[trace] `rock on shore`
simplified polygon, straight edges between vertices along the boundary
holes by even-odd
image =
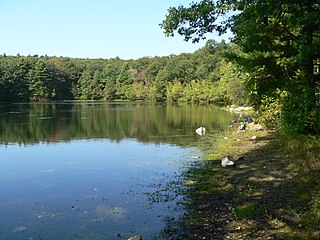
[[[142,236],[138,235],[134,235],[136,236],[133,236],[127,239],[130,240],[143,240]]]

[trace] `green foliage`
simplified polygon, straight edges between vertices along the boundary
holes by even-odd
[[[72,85],[73,85],[75,80],[74,78],[80,74],[75,73],[75,68],[71,63],[63,61],[65,59],[53,57],[55,58],[48,58],[46,61],[47,68],[48,68],[51,76],[50,85],[51,94],[51,98],[49,99],[57,100],[72,99],[73,97],[71,94]]]
[[[223,103],[242,105],[246,105],[248,102],[247,92],[244,86],[244,83],[247,77],[246,73],[241,72],[240,68],[237,64],[230,62],[225,61],[227,60],[223,60],[218,63],[218,67],[217,71],[216,76],[220,78],[216,83],[216,93],[219,102],[225,102]]]
[[[315,0],[303,1],[298,0],[288,1],[284,0],[274,1],[220,0],[216,1],[210,0],[204,0],[196,2],[192,2],[188,7],[181,6],[168,9],[168,13],[161,25],[166,35],[171,37],[176,32],[184,36],[186,40],[198,41],[205,38],[205,34],[216,31],[220,34],[225,33],[228,29],[232,31],[234,35],[233,41],[239,45],[242,50],[234,54],[233,59],[248,73],[249,77],[245,82],[251,97],[251,103],[258,109],[265,109],[268,116],[266,116],[267,122],[271,123],[271,99],[275,100],[274,105],[280,105],[282,127],[287,131],[298,133],[319,132],[319,113],[316,105],[319,94],[319,83],[320,79],[315,69],[314,64],[320,56],[320,21],[319,2]],[[285,97],[277,94],[279,91],[288,93]],[[225,87],[223,81],[220,84],[223,90]]]
[[[117,77],[116,82],[116,87],[117,91],[116,93],[116,97],[120,99],[130,99],[131,95],[132,86],[133,80],[129,70],[130,69],[128,63],[124,63],[122,67],[121,68],[120,73]]]
[[[246,93],[243,87],[243,83],[245,76],[237,64],[231,62],[225,58],[226,52],[232,52],[237,48],[233,45],[224,42],[218,43],[210,39],[204,47],[191,54],[184,54],[124,61],[118,58],[114,59],[78,59],[34,56],[22,57],[0,56],[0,101],[20,101],[67,100],[71,99],[82,100],[113,100],[117,99],[128,100],[198,102],[236,104],[246,104]]]
[[[30,97],[29,97],[31,101],[39,101],[49,99],[50,93],[49,85],[50,83],[50,75],[48,70],[43,60],[38,60],[34,67],[35,68],[31,70],[29,74],[29,91]]]
[[[91,100],[95,99],[95,95],[96,95],[94,92],[97,86],[97,84],[96,80],[93,79],[93,73],[89,70],[85,70],[87,71],[84,71],[79,80],[79,90],[80,88],[79,95],[79,99],[87,100],[85,99]]]
[[[233,212],[235,216],[235,217],[240,218],[253,218],[256,213],[256,211],[254,205],[251,203],[248,203],[241,205],[234,208]]]
[[[138,82],[133,84],[131,90],[131,94],[129,98],[131,100],[146,100],[148,97],[149,91],[148,86],[145,86],[143,82]]]
[[[319,120],[319,109],[313,107],[313,101],[312,93],[307,91],[313,91],[306,87],[302,84],[297,84],[296,86],[291,88],[291,92],[287,92],[283,97],[281,103],[282,111],[282,119],[285,131],[291,134],[294,133],[316,133],[320,130],[319,125],[320,124]],[[290,108],[290,111],[286,110]]]
[[[181,82],[179,81],[174,81],[173,83],[169,83],[167,87],[167,100],[170,101],[177,101],[183,97],[184,93],[184,88]]]
[[[280,102],[277,98],[269,97],[265,97],[265,98],[261,100],[261,105],[260,103],[259,108],[255,115],[256,119],[262,124],[268,128],[271,129],[278,125],[281,120],[281,107]]]

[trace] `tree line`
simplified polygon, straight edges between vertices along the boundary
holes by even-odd
[[[164,57],[145,57],[135,60],[123,60],[119,58],[105,59],[79,59],[62,57],[34,56],[0,56],[0,101],[14,102],[33,101],[60,100],[119,100],[170,101],[178,101],[237,104],[246,103],[245,90],[242,83],[244,76],[236,64],[226,60],[225,54],[236,50],[236,46],[223,41],[219,43],[209,39],[204,47],[193,53],[188,54],[172,55]]]

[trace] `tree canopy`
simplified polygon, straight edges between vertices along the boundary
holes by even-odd
[[[284,127],[295,132],[316,132],[320,129],[318,105],[319,90],[320,26],[320,4],[318,0],[222,0],[215,1],[210,0],[202,0],[189,5],[170,8],[161,26],[167,36],[173,36],[176,32],[184,36],[186,40],[198,41],[205,38],[207,33],[216,31],[220,34],[224,34],[230,29],[234,35],[233,42],[240,46],[241,50],[234,58],[250,76],[246,84],[250,94],[252,103],[257,110],[268,109],[276,103],[279,103],[280,117]]]

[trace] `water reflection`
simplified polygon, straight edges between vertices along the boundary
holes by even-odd
[[[0,142],[5,144],[8,143],[20,143],[27,144],[43,142],[49,142],[66,141],[74,139],[83,139],[106,138],[118,141],[125,138],[134,138],[144,142],[161,142],[174,143],[178,145],[185,145],[195,140],[196,137],[194,133],[195,129],[200,126],[206,126],[207,129],[218,129],[230,121],[230,115],[226,112],[221,111],[214,106],[176,105],[135,103],[55,103],[51,104],[16,104],[0,106]]]

